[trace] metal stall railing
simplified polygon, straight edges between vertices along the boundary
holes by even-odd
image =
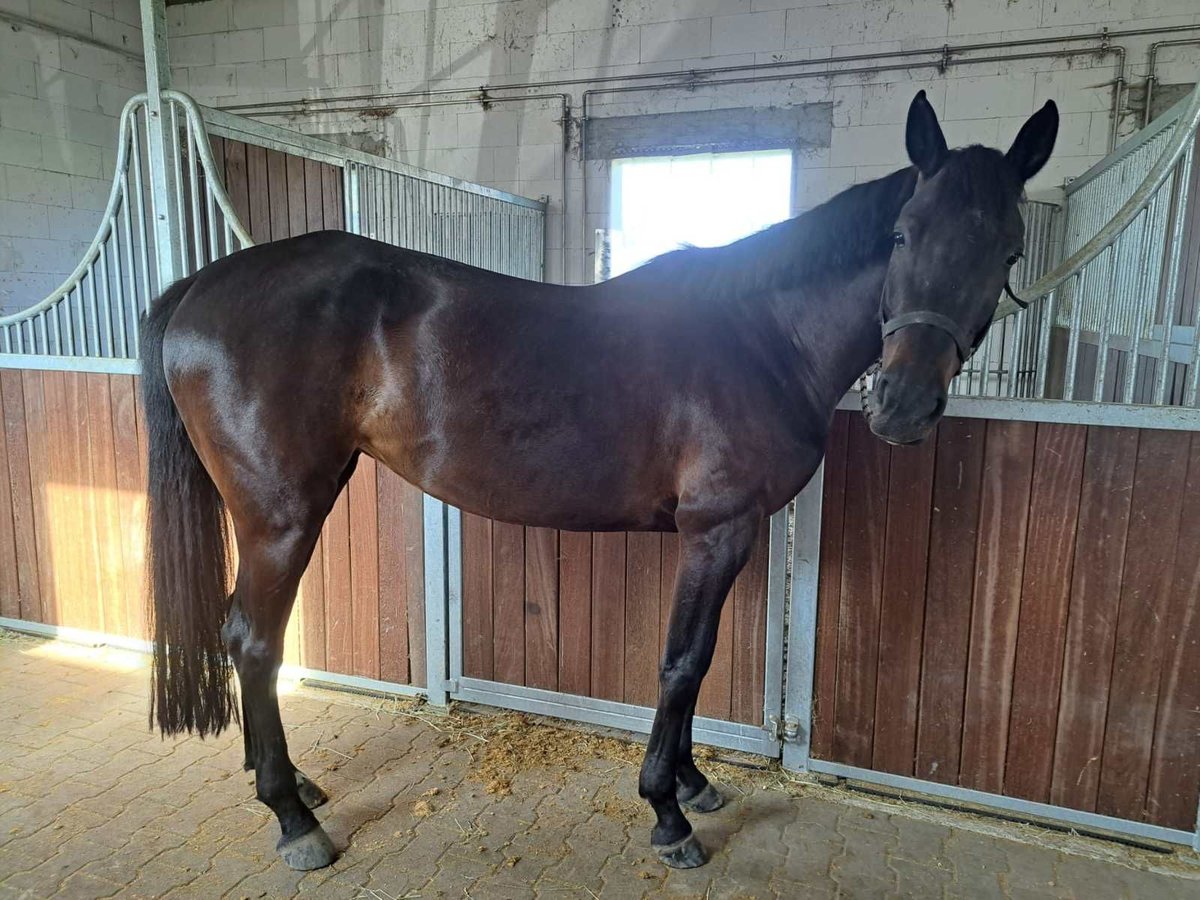
[[[1059,245],[1054,219],[1031,203],[1027,220],[1027,246],[1038,250],[1014,273],[1018,291],[1031,305],[1022,311],[1008,298],[1001,301],[991,333],[950,389],[953,396],[1051,400],[1056,399],[1196,408],[1200,347],[1195,326],[1196,297],[1181,297],[1180,273],[1189,208],[1197,124],[1200,120],[1199,90],[1069,185],[1061,239],[1065,259],[1049,271],[1045,250]]]

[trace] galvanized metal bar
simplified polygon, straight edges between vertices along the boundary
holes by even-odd
[[[47,310],[44,310],[37,315],[38,329],[40,333],[43,352],[49,354],[49,342],[46,321]]]
[[[1100,331],[1098,346],[1097,368],[1089,398],[1096,401],[1103,401],[1104,385],[1107,371],[1112,318],[1117,311],[1113,309],[1113,304],[1105,301],[1112,298],[1111,293],[1108,298],[1101,296],[1098,305]],[[1119,281],[1123,276],[1123,271],[1120,266],[1121,252],[1124,243],[1122,239],[1128,232],[1123,230],[1114,242],[1109,254],[1109,265],[1103,286],[1118,285],[1117,298],[1121,296]]]
[[[132,161],[138,241],[141,252],[140,262],[142,281],[142,295],[145,307],[147,310],[154,296],[150,275],[150,249],[146,219],[146,199],[143,187],[141,152],[140,147],[142,130],[134,126],[131,137],[132,149]],[[148,117],[148,110],[142,107],[142,118]],[[146,127],[148,134],[148,123]]]
[[[186,145],[188,164],[188,175],[190,195],[194,261],[192,271],[198,270],[204,266],[204,247],[203,220],[201,214],[199,178],[198,173],[198,164],[196,156],[196,140],[190,122],[186,129]],[[173,112],[176,106],[172,104]]]
[[[783,747],[783,767],[796,771],[806,771],[810,768],[813,718],[813,697],[817,624],[822,507],[824,483],[824,462],[796,498],[794,544],[793,548],[784,713],[784,724],[794,721],[796,725],[795,740],[786,742]]]
[[[784,712],[783,707],[785,619],[786,613],[789,526],[792,512],[790,503],[771,516],[768,523],[769,533],[766,599],[763,715],[762,722],[764,727],[781,722]]]
[[[447,505],[446,517],[447,623],[445,641],[447,652],[448,677],[451,684],[463,675],[463,624],[462,613],[463,569],[462,516],[461,509]]]
[[[125,194],[125,201],[122,207],[122,241],[125,251],[125,275],[128,286],[128,300],[131,319],[134,323],[135,343],[140,308],[148,307],[149,298],[144,295],[140,303],[135,262],[136,252],[133,241],[133,231],[126,176],[123,172],[122,177]],[[118,306],[118,328],[123,334],[126,330],[125,317],[125,305]],[[110,332],[109,341],[111,352],[115,356],[115,345],[113,336]],[[141,252],[146,253],[144,245]]]
[[[565,719],[642,734],[649,733],[654,720],[654,708],[473,678],[465,677],[457,680],[454,697],[459,700]],[[751,753],[772,756],[776,754],[777,743],[762,727],[697,716],[693,719],[693,738],[698,743]]]
[[[1086,295],[1085,291],[1089,269],[1086,265],[1079,272],[1075,279],[1075,288],[1072,304],[1072,315],[1071,326],[1068,344],[1068,354],[1066,362],[1066,374],[1064,386],[1064,400],[1075,400],[1075,384],[1078,365],[1078,354],[1083,308],[1086,301]]]
[[[428,699],[431,705],[445,706],[449,703],[448,684],[449,657],[447,651],[448,638],[447,625],[449,597],[448,589],[446,507],[443,502],[428,495],[423,495],[426,643],[426,672]]]
[[[1183,227],[1186,217],[1188,174],[1186,163],[1190,157],[1190,152],[1183,159],[1174,179],[1176,189],[1173,204],[1171,236],[1166,248],[1167,262],[1167,278],[1162,327],[1162,337],[1160,358],[1156,370],[1156,383],[1150,400],[1164,406],[1167,401],[1167,382],[1171,364],[1169,357],[1171,338],[1178,301],[1179,279],[1183,241]]]
[[[1057,821],[1068,825],[1176,844],[1191,845],[1194,839],[1193,833],[1126,819],[1122,819],[1089,812],[965,788],[958,786],[876,771],[823,760],[812,760],[810,766],[812,771],[856,781],[993,809],[1012,815],[1033,817],[1037,819]]]
[[[106,355],[111,356],[115,355],[115,350],[113,328],[113,307],[115,306],[118,316],[120,329],[124,332],[125,326],[124,312],[126,297],[126,281],[121,262],[119,231],[114,218],[111,234],[112,269],[115,281],[115,295],[112,303],[103,305],[102,312],[105,342],[108,349]]]
[[[175,224],[180,218],[175,208],[176,188],[171,160],[177,145],[168,123],[164,91],[170,88],[170,68],[167,44],[164,0],[140,0],[147,92],[147,142],[151,201],[153,212],[152,222],[159,290],[163,290],[180,277],[183,271],[182,250]]]

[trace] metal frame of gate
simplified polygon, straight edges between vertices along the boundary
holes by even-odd
[[[426,496],[425,519],[428,684],[430,702],[437,703],[459,700],[535,713],[647,734],[653,722],[653,708],[465,676],[463,666],[462,549],[461,511]],[[783,640],[789,512],[786,508],[770,518],[767,581],[763,712],[761,724],[746,724],[699,716],[694,719],[694,733],[698,742],[778,758],[782,746]],[[435,659],[432,647],[444,647],[446,652]]]

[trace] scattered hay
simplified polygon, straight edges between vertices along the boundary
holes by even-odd
[[[412,804],[412,811],[414,816],[421,819],[426,818],[434,814],[435,809],[431,803],[427,800],[419,799]]]

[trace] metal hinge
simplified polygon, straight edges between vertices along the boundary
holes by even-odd
[[[800,729],[800,721],[794,716],[785,716],[781,719],[773,714],[767,717],[767,721],[764,727],[771,740],[781,740],[785,742],[795,742],[799,739]]]
[[[459,682],[455,679],[448,679],[443,682],[443,689],[448,693],[457,693],[459,689]]]

